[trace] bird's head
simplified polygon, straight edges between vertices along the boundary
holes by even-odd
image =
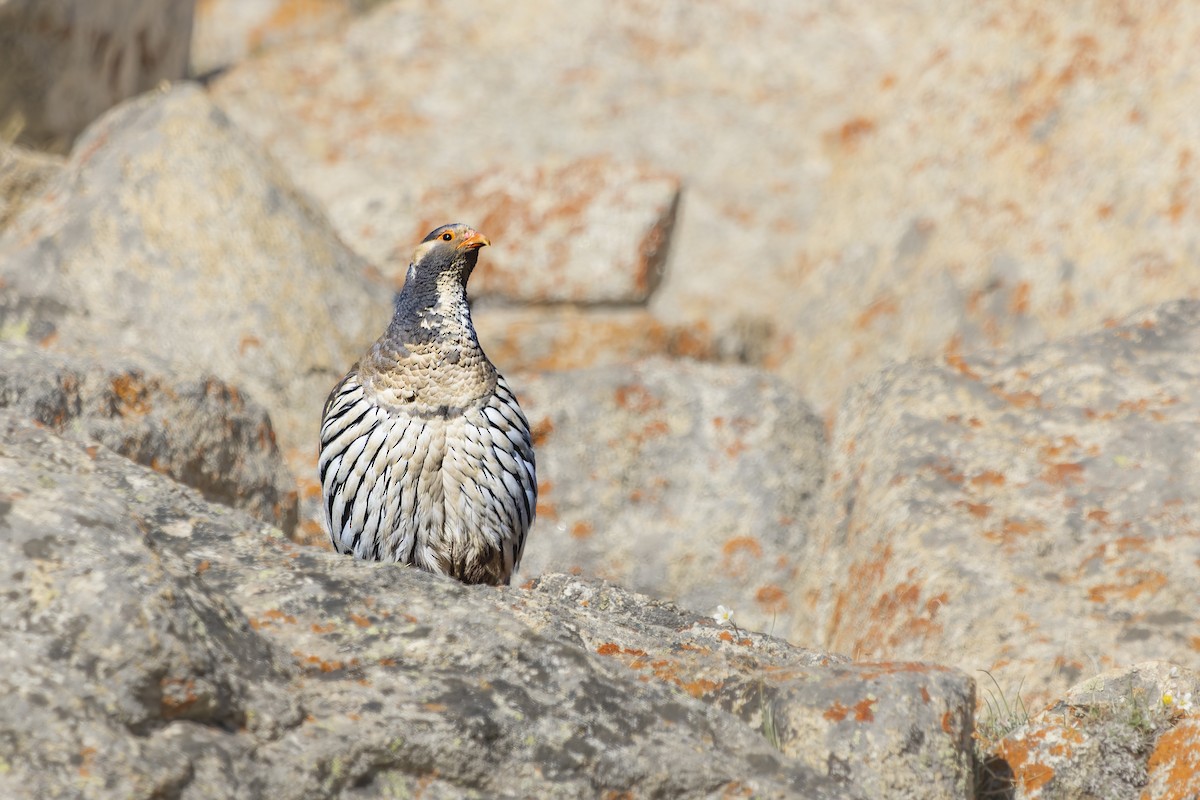
[[[407,275],[406,282],[428,283],[440,286],[452,281],[464,286],[477,261],[479,249],[490,244],[486,237],[469,226],[461,223],[442,225],[429,233],[416,248]]]

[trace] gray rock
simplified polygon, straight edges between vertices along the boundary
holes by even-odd
[[[505,374],[534,371],[559,371],[625,364],[656,356],[683,357],[714,361],[718,356],[718,344],[704,326],[674,326],[664,324],[643,307],[616,307],[585,308],[573,305],[502,307],[480,303],[473,307],[473,322],[489,357]]]
[[[238,507],[291,533],[298,522],[296,483],[282,460],[268,414],[263,408],[217,378],[180,379],[127,363],[96,364],[12,343],[0,342],[0,406],[64,435],[101,444],[122,455],[199,490],[208,499]]]
[[[1030,704],[1051,700],[1099,664],[1120,665],[1161,658],[1187,663],[1195,656],[1195,587],[1200,584],[1193,520],[1200,515],[1200,322],[1200,302],[1180,301],[1149,310],[1115,327],[1014,355],[1003,352],[954,360],[946,365],[912,363],[888,368],[849,396],[835,425],[829,472],[803,569],[790,597],[795,604],[814,603],[811,613],[796,617],[791,637],[869,658],[921,658],[994,673],[1005,696],[1022,693]]]
[[[0,139],[10,142],[18,133],[22,142],[41,148],[65,152],[84,127],[114,104],[157,86],[161,81],[182,78],[186,75],[192,30],[194,0],[167,0],[150,4],[134,0],[6,0],[0,4],[0,126]]]
[[[970,798],[975,777],[973,759],[975,683],[960,671],[929,664],[888,662],[847,664],[826,668],[796,668],[774,671],[770,682],[741,686],[737,693],[758,701],[756,722],[784,753],[825,774],[844,777],[872,798]]]
[[[980,738],[986,756],[980,766],[980,797],[1001,795],[1019,800],[1067,800],[1084,796],[1120,800],[1186,798],[1200,792],[1200,773],[1194,769],[1200,759],[1195,718],[1181,706],[1183,699],[1200,695],[1200,673],[1166,662],[1148,662],[1129,667],[1110,670],[1072,687],[1059,701],[1033,715],[997,740],[988,736],[997,720],[985,716]]]
[[[62,170],[62,159],[22,148],[7,146],[0,142],[0,230],[7,226],[24,206],[30,196],[36,195],[44,183]]]
[[[519,168],[494,167],[451,186],[436,183],[416,202],[419,215],[407,224],[408,212],[382,213],[373,208],[357,227],[371,234],[358,244],[369,257],[386,266],[402,282],[415,243],[436,226],[452,220],[466,221],[482,230],[494,244],[471,279],[471,296],[522,303],[639,304],[646,301],[659,284],[667,259],[680,196],[679,178],[644,165],[621,162],[606,156]]]
[[[824,775],[775,749],[759,731],[655,671],[655,663],[679,650],[680,680],[691,684],[688,668],[749,677],[748,663],[763,672],[841,660],[747,633],[750,643],[726,642],[711,620],[593,581],[550,576],[533,591],[473,587],[394,565],[359,562],[289,543],[270,528],[114,454],[62,438],[3,412],[0,416],[0,580],[7,597],[0,627],[0,737],[5,743],[0,789],[8,797],[359,797],[423,792],[444,797],[594,797],[610,791],[660,797],[715,797],[738,792],[763,797],[866,798],[850,778]],[[638,667],[619,660],[642,642],[648,664]]]
[[[788,602],[787,590],[809,566],[798,556],[806,538],[824,468],[825,447],[822,424],[785,384],[757,369],[651,359],[634,365],[513,377],[512,382],[534,430],[540,484],[538,518],[530,534],[519,578],[549,571],[579,571],[708,612],[720,604],[735,608],[738,623],[759,630],[786,632],[808,610]]]
[[[322,405],[329,389],[383,328],[389,315],[388,291],[372,288],[364,276],[365,265],[343,246],[321,216],[289,183],[273,161],[245,139],[196,86],[185,85],[138,99],[108,113],[79,140],[63,174],[52,181],[0,237],[0,328],[6,336],[50,343],[60,351],[97,357],[153,356],[188,374],[212,374],[245,390],[269,409],[284,451],[311,451]]]
[[[531,174],[543,166],[597,159],[616,165],[645,164],[683,179],[686,191],[671,238],[670,262],[651,304],[664,324],[709,324],[721,332],[740,317],[769,313],[780,329],[794,330],[795,284],[807,265],[796,255],[821,194],[821,131],[840,123],[845,99],[823,78],[813,79],[814,64],[830,75],[849,76],[878,59],[853,22],[832,11],[811,26],[808,9],[780,1],[748,8],[671,2],[649,5],[540,0],[515,10],[504,4],[436,9],[391,2],[320,40],[282,48],[236,66],[212,85],[213,96],[243,128],[262,141],[327,209],[341,236],[360,252],[382,262],[397,239],[392,228],[426,217],[425,203],[493,169],[499,178]],[[513,242],[485,230],[500,246],[541,265],[551,253],[554,275],[587,275],[590,254],[545,246],[559,236]],[[538,207],[562,207],[562,189],[539,197],[518,193],[511,214],[539,218]],[[622,244],[618,264],[630,264],[631,248]],[[646,208],[665,208],[660,188]],[[534,268],[523,278],[535,284],[545,278]],[[569,26],[546,25],[546,20],[570,18]],[[621,230],[617,239],[627,243],[632,231]],[[574,285],[567,297],[583,295]]]
[[[1130,15],[1080,15],[1065,5],[1038,11],[1036,42],[1025,19],[1004,3],[878,2],[834,6],[784,0],[718,3],[531,0],[520,5],[488,0],[455,6],[392,3],[330,35],[239,65],[213,87],[219,102],[293,170],[299,184],[321,199],[347,242],[364,249],[363,222],[419,218],[422,194],[501,164],[518,168],[599,154],[652,164],[682,177],[686,189],[665,278],[649,307],[666,324],[708,323],[721,335],[743,315],[768,321],[758,347],[820,412],[835,408],[846,390],[891,362],[989,346],[1029,347],[1049,338],[1079,333],[1145,305],[1200,293],[1196,192],[1186,177],[1195,165],[1200,82],[1180,69],[1200,32],[1200,18],[1178,4]]]
[[[269,738],[275,725],[297,726],[302,718],[298,705],[282,691],[294,664],[252,629],[241,611],[205,586],[200,564],[185,562],[164,543],[173,536],[187,536],[192,525],[209,526],[217,536],[231,536],[246,527],[265,538],[266,526],[223,506],[205,504],[196,494],[101,448],[61,439],[3,411],[0,415],[0,542],[6,601],[0,609],[2,686],[6,700],[0,713],[0,738],[5,742],[0,792],[12,798],[176,796],[199,776],[184,741],[209,742],[243,728]],[[208,796],[234,796],[230,791],[218,791]]]
[[[781,752],[821,774],[844,780],[870,797],[907,798],[969,798],[973,778],[972,739],[975,703],[974,682],[962,672],[930,664],[908,663],[850,664],[845,657],[797,649],[771,637],[725,624],[716,626],[679,609],[595,581],[554,574],[533,581],[533,592],[555,598],[554,612],[567,607],[578,621],[574,632],[590,649],[729,711],[760,733]],[[531,602],[516,609],[540,628],[553,622],[554,616]],[[629,614],[636,614],[640,624],[653,619],[654,627],[630,625]]]
[[[287,42],[305,41],[318,34],[337,28],[352,16],[384,0],[199,0],[196,7],[191,53],[192,75],[203,75],[236,63],[248,56]]]

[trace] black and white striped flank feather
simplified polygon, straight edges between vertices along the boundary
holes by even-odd
[[[326,522],[335,550],[361,559],[400,562],[471,583],[508,584],[519,564],[536,505],[536,470],[529,426],[513,392],[479,347],[466,299],[466,282],[487,239],[465,225],[447,225],[432,231],[416,250],[389,329],[332,391],[324,408],[318,466]]]

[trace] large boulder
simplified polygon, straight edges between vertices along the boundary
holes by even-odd
[[[44,425],[61,434],[97,443],[198,490],[208,499],[238,507],[291,533],[297,524],[297,484],[282,460],[267,411],[233,387],[212,376],[183,379],[133,363],[97,363],[8,342],[0,342],[0,407]]]
[[[922,658],[993,673],[1008,698],[1022,692],[1031,703],[1049,699],[1098,667],[1165,659],[1187,664],[1195,657],[1196,593],[1200,578],[1195,521],[1200,513],[1200,301],[1182,301],[1157,307],[1096,333],[1060,341],[1021,353],[980,354],[943,364],[909,363],[885,370],[850,395],[838,417],[830,447],[829,476],[791,600],[806,613],[796,615],[791,637],[868,658]]]
[[[5,749],[0,792],[12,798],[181,796],[186,787],[211,797],[235,797],[236,776],[213,785],[210,774],[245,752],[241,741],[271,738],[303,721],[303,708],[283,690],[297,669],[293,659],[255,632],[238,608],[203,583],[204,565],[182,561],[166,543],[173,537],[187,537],[195,525],[227,538],[248,529],[268,540],[269,527],[227,507],[207,504],[197,494],[92,444],[61,439],[25,420],[0,411],[0,548],[5,566],[1,582],[8,598],[0,611],[3,706],[0,723]],[[229,747],[205,746],[224,738]],[[225,733],[245,729],[245,739]]]
[[[664,281],[649,305],[665,324],[708,322],[719,336],[743,319],[755,321],[760,338],[753,343],[821,411],[835,407],[846,389],[891,362],[984,346],[1027,345],[1086,330],[1148,304],[1200,292],[1200,276],[1190,256],[1200,245],[1194,170],[1200,74],[1185,69],[1200,22],[1185,4],[1171,3],[1131,14],[1080,14],[1072,7],[997,0],[968,4],[874,2],[833,7],[776,0],[764,3],[614,2],[607,0],[535,0],[520,5],[492,1],[455,6],[390,3],[328,36],[242,63],[213,85],[217,102],[283,160],[301,185],[318,197],[349,244],[374,257],[384,239],[404,243],[428,196],[491,169],[531,170],[548,161],[598,157],[650,164],[681,177],[686,188]]]
[[[197,86],[183,85],[130,102],[108,113],[79,140],[63,173],[54,178],[0,237],[0,331],[76,355],[153,356],[186,373],[212,374],[245,390],[270,410],[284,450],[311,451],[324,399],[334,383],[383,328],[389,313],[388,292],[367,282],[364,263],[341,244],[318,210],[293,188],[274,161],[241,134]]]
[[[529,590],[469,586],[397,565],[360,562],[294,544],[239,511],[205,503],[196,493],[102,449],[90,448],[0,412],[0,585],[10,599],[0,611],[0,737],[7,743],[0,787],[6,797],[350,797],[426,793],[448,797],[591,797],[626,792],[633,796],[706,797],[750,793],[760,797],[862,798],[879,796],[871,787],[907,785],[904,797],[965,798],[970,769],[971,680],[930,665],[854,667],[838,656],[806,651],[592,580],[549,575]]]
[[[823,425],[787,386],[768,374],[753,368],[658,359],[631,365],[513,377],[512,382],[533,428],[538,463],[539,493],[538,518],[528,540],[520,576],[534,576],[547,571],[578,571],[704,610],[729,605],[747,627],[781,632],[792,629],[798,609],[789,603],[786,590],[811,566],[800,557],[824,471],[825,449]]]
[[[438,225],[457,218],[469,221],[492,239],[495,248],[488,251],[486,265],[474,273],[471,284],[472,295],[533,304],[572,303],[584,305],[643,304],[658,286],[667,260],[680,197],[679,178],[644,165],[623,163],[606,156],[519,168],[493,168],[448,187],[440,183],[430,186],[416,204],[420,212],[406,234],[403,226],[382,226],[376,209],[362,222],[364,229],[403,237],[378,261],[389,263],[393,273],[403,278],[413,244]]]
[[[64,153],[85,126],[116,103],[150,89],[163,81],[183,78],[187,72],[195,0],[163,0],[149,4],[138,0],[5,0],[0,3],[0,140],[9,141],[18,134],[23,143]]]

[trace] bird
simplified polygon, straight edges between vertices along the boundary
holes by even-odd
[[[386,331],[330,392],[322,414],[318,462],[324,517],[335,551],[360,559],[402,563],[472,584],[508,585],[522,558],[526,537],[534,520],[537,495],[536,467],[530,427],[511,387],[484,353],[473,325],[466,288],[482,247],[490,245],[489,239],[468,225],[456,223],[437,227],[416,247]]]

